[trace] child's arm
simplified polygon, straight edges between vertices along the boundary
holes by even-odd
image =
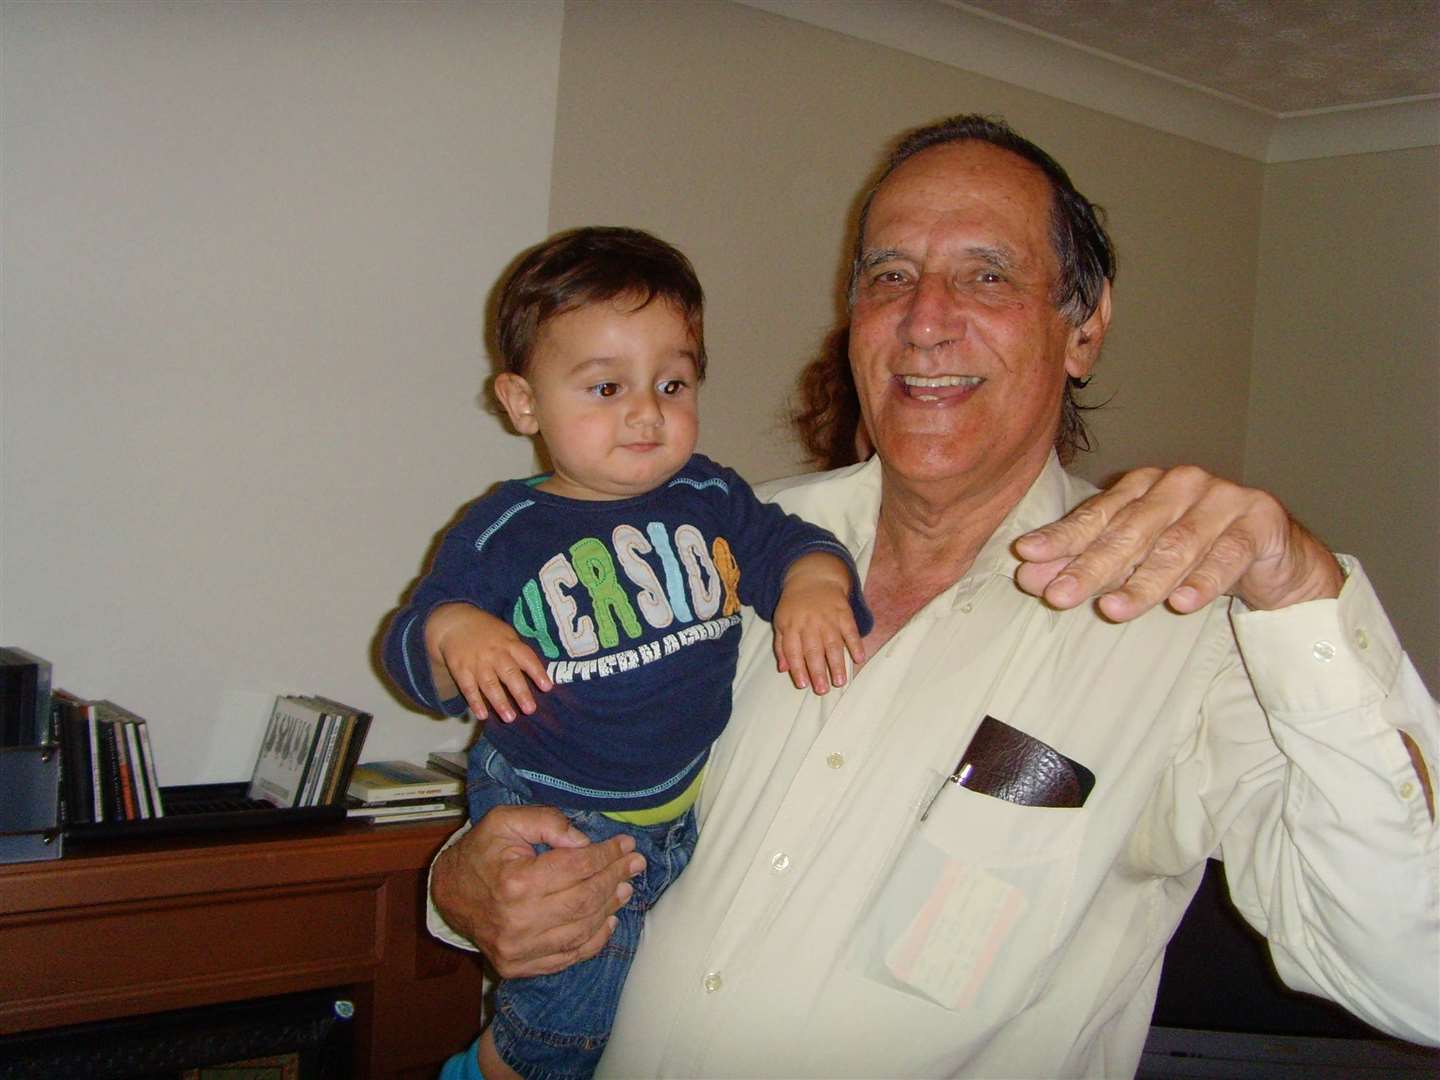
[[[486,701],[507,724],[517,718],[511,698],[525,715],[531,715],[537,710],[529,681],[543,691],[549,691],[553,686],[539,657],[519,637],[509,624],[471,604],[458,602],[439,605],[426,617],[424,637],[434,683],[442,701],[460,692],[476,717],[487,718]]]
[[[850,602],[851,572],[845,561],[834,555],[812,551],[795,560],[788,569],[772,621],[774,632],[774,650],[780,672],[789,672],[795,687],[802,689],[810,684],[818,695],[826,693],[831,685],[840,686],[846,683],[845,653],[847,649],[857,666],[865,660],[861,637]]]

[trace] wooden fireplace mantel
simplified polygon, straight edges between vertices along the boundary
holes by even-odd
[[[464,1046],[479,1029],[482,975],[476,958],[430,939],[424,929],[424,888],[429,860],[459,819],[435,823],[325,826],[75,846],[60,860],[0,867],[0,1035],[320,988],[341,988],[356,1005],[354,1075],[361,1080],[432,1078],[445,1057]]]

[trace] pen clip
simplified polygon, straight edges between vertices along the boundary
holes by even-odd
[[[957,764],[954,771],[943,781],[927,804],[919,819],[922,823],[926,821],[931,811],[948,784],[965,785],[973,770],[973,764],[962,759]]]

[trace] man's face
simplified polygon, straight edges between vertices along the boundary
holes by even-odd
[[[865,423],[887,469],[912,483],[959,482],[961,495],[988,493],[998,485],[1029,484],[1053,446],[1067,374],[1083,377],[1093,363],[1108,315],[1108,296],[1085,327],[1073,328],[1051,304],[1059,268],[1050,238],[1052,191],[1045,175],[1020,157],[986,143],[973,141],[934,147],[911,157],[884,181],[870,205],[851,315],[850,356]]]

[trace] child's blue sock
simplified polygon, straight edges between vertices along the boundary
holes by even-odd
[[[438,1080],[484,1080],[478,1064],[478,1054],[479,1038],[466,1050],[453,1056],[446,1061],[439,1074]]]

